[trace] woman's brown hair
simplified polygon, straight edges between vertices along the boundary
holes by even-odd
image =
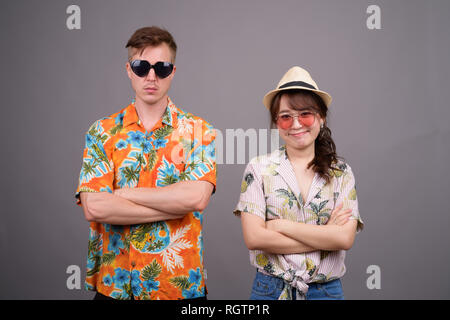
[[[299,110],[308,107],[317,112],[324,121],[323,127],[320,131],[318,136],[315,140],[315,155],[313,160],[307,166],[308,170],[312,166],[314,171],[318,173],[320,177],[324,178],[328,184],[333,176],[333,170],[337,170],[341,171],[341,169],[335,166],[338,160],[343,158],[337,156],[335,144],[331,136],[331,131],[327,125],[327,114],[328,108],[320,97],[312,91],[297,89],[280,91],[272,100],[270,109],[271,121],[271,126],[276,127],[276,120],[279,112],[281,96],[285,94],[288,98],[288,102],[291,108],[295,110]]]

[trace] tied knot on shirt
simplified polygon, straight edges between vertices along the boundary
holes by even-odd
[[[280,295],[279,300],[292,300],[292,290],[294,287],[297,291],[296,298],[298,300],[304,300],[309,287],[301,276],[300,272],[295,272],[294,270],[290,270],[284,273],[282,277],[284,281],[284,287]]]

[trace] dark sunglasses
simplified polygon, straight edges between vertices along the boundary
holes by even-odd
[[[165,78],[171,74],[173,70],[173,64],[168,62],[160,62],[162,61],[157,62],[153,65],[148,62],[149,61],[143,60],[134,60],[130,62],[131,68],[136,75],[140,77],[144,77],[150,72],[151,68],[153,68],[157,77],[161,78]]]

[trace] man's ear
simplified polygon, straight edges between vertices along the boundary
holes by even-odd
[[[126,63],[126,68],[127,74],[130,80],[131,80],[131,74],[132,72],[131,67],[129,62]]]

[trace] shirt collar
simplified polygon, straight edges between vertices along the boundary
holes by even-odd
[[[269,160],[277,164],[280,164],[283,160],[287,160],[288,161],[286,149],[286,148],[285,144],[278,149],[272,152],[269,157]]]
[[[270,155],[270,160],[278,165],[274,168],[278,173],[285,181],[288,186],[292,190],[298,201],[302,206],[307,205],[322,188],[326,184],[326,180],[323,178],[316,172],[309,190],[308,199],[306,199],[306,203],[303,202],[303,198],[301,194],[294,170],[290,161],[288,158],[285,145],[284,145]]]
[[[125,113],[123,119],[123,127],[126,127],[130,125],[135,123],[139,123],[139,118],[135,106],[135,99],[133,99],[131,103],[125,108]],[[161,119],[164,124],[174,127],[176,123],[176,109],[175,105],[168,96],[168,103],[165,111]]]

